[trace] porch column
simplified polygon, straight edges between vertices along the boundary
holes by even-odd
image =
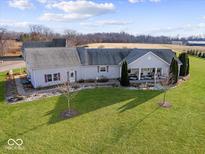
[[[157,68],[155,68],[155,72],[154,74],[156,77],[157,73]]]
[[[141,80],[141,68],[139,68],[139,71],[138,80]]]
[[[154,83],[156,86],[157,79],[158,75],[157,77],[157,68],[155,68],[154,79]]]

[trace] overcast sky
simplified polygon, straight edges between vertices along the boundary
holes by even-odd
[[[175,35],[183,36],[205,34],[205,0],[71,0],[0,0],[0,26],[6,26],[9,30],[22,31],[28,31],[28,24],[42,24],[52,29],[56,32],[62,32],[66,29],[73,29],[79,32],[85,33],[100,32],[117,32],[124,31],[133,34],[145,34],[158,35],[177,36]]]

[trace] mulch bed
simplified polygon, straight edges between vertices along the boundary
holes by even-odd
[[[69,109],[65,110],[65,111],[61,113],[61,118],[64,119],[68,119],[76,116],[80,114],[79,112],[73,109]]]
[[[168,102],[161,102],[160,104],[159,102],[160,107],[167,108],[171,108],[173,106]]]

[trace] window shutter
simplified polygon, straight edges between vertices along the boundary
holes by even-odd
[[[99,73],[99,66],[97,66],[97,70]]]
[[[45,82],[49,81],[47,79],[47,75],[44,75],[45,78]]]
[[[109,66],[107,66],[107,72],[109,72]]]

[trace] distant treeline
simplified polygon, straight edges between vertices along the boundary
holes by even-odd
[[[0,27],[0,35],[3,30],[3,35],[5,35],[1,38],[7,39],[11,38],[12,39],[16,39],[23,42],[26,41],[38,41],[51,40],[54,38],[63,38],[67,39],[70,43],[73,46],[86,44],[91,43],[141,43],[170,44],[174,41],[180,41],[184,43],[188,41],[205,41],[205,35],[201,36],[193,36],[184,38],[174,37],[160,36],[140,35],[135,35],[129,34],[125,32],[121,32],[101,33],[97,33],[85,34],[79,33],[73,30],[65,30],[63,34],[55,33],[54,34],[53,30],[45,26],[41,25],[30,25],[29,27],[30,31],[26,33],[12,32]]]
[[[139,35],[132,35],[124,32],[114,33],[115,32],[109,33],[98,33],[84,34],[78,33],[74,31],[70,30],[66,30],[64,34],[55,34],[47,35],[46,37],[42,37],[42,34],[39,38],[43,38],[47,40],[53,38],[64,38],[68,40],[71,46],[82,45],[92,43],[144,43],[163,44],[172,44],[173,41],[180,41],[183,43],[181,44],[186,44],[187,41],[205,41],[205,38],[203,37],[197,36],[193,36],[185,38],[172,37],[162,36]],[[20,34],[20,39],[21,41],[32,40],[41,40],[43,39],[38,39],[37,34],[35,33],[27,34],[29,33],[21,35]],[[35,36],[36,37],[32,37],[32,34]]]

